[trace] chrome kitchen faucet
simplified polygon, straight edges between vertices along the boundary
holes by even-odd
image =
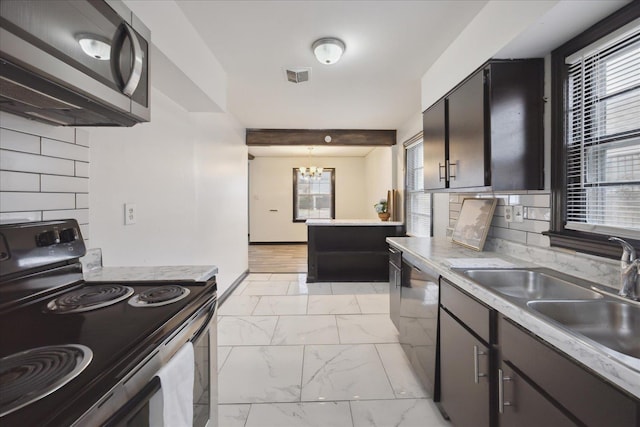
[[[624,240],[616,237],[610,237],[609,240],[618,242],[622,245],[623,251],[621,259],[620,288],[619,295],[626,298],[637,300],[640,298],[640,273],[640,259],[637,258],[635,248]]]

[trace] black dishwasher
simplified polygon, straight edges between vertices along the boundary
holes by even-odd
[[[439,401],[439,387],[437,363],[438,321],[439,287],[438,274],[430,269],[416,267],[417,262],[412,261],[410,254],[402,253],[402,260],[400,308],[399,323],[399,341],[426,390],[435,401]]]

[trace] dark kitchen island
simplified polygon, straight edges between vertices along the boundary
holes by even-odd
[[[307,220],[308,236],[308,267],[307,282],[360,282],[364,281],[375,282],[384,282],[389,280],[389,261],[387,237],[398,237],[406,235],[403,222],[385,222],[377,220],[317,220]]]

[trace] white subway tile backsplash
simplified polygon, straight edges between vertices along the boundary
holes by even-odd
[[[524,207],[524,217],[527,219],[550,221],[551,217],[551,213],[550,208],[546,208]]]
[[[494,196],[497,200],[497,206],[501,206],[508,205],[509,197],[508,195],[494,195]]]
[[[75,176],[80,177],[89,177],[89,163],[77,161],[75,163]]]
[[[89,208],[89,194],[76,194],[76,208],[78,209],[82,209]]]
[[[550,207],[550,194],[538,194],[534,195],[509,195],[509,204],[514,205],[521,205],[529,207]]]
[[[90,145],[90,133],[86,130],[76,128],[78,129],[75,129],[76,134],[75,135],[75,142],[77,145],[81,145],[87,147],[91,146]]]
[[[0,212],[0,223],[12,223],[27,222],[38,221],[42,220],[42,212],[38,211],[33,211],[31,212]]]
[[[73,160],[69,160],[42,156],[33,154],[23,153],[5,150],[0,150],[0,169],[3,170],[27,172],[52,174],[73,176],[74,172],[74,164]]]
[[[527,233],[527,245],[537,246],[542,247],[546,247],[546,248],[550,247],[550,242],[549,237],[537,233],[533,233],[529,232],[531,233]]]
[[[40,177],[38,174],[7,171],[0,171],[0,191],[15,191],[36,192],[40,190]]]
[[[515,242],[522,243],[526,243],[527,239],[527,233],[524,231],[509,229],[502,228],[498,227],[491,227],[490,231],[490,235],[493,237],[499,238]]]
[[[0,125],[2,128],[14,130],[25,133],[72,143],[75,141],[75,129],[70,127],[52,126],[30,120],[11,114],[3,112],[0,112]]]
[[[0,148],[10,150],[40,154],[40,137],[7,129],[0,129]]]
[[[14,192],[0,192],[0,205],[4,212],[21,211],[51,210],[72,209],[75,207],[75,195],[71,193],[36,193]]]
[[[32,121],[0,111],[0,222],[11,222],[34,221],[68,218],[74,218],[82,224],[83,234],[88,238],[89,206],[89,177],[90,171],[89,158],[90,134],[87,130],[62,127],[55,127]]]
[[[491,224],[494,228],[495,227],[509,228],[509,224],[504,217],[505,216],[500,216],[494,215]]]
[[[455,198],[450,196],[449,213],[449,224],[454,224],[459,215],[460,203],[464,198],[475,197],[496,197],[498,201],[493,217],[489,235],[494,238],[546,248],[550,246],[548,237],[542,235],[541,233],[549,230],[550,222],[550,195],[548,191],[527,191],[522,194],[496,193],[491,194],[487,193],[472,193],[464,194],[458,193]],[[525,220],[521,223],[512,222],[507,224],[504,214],[506,204],[511,205],[523,205]]]
[[[72,218],[77,220],[79,224],[89,224],[89,209],[75,209],[73,210],[62,210],[44,211],[42,215],[43,220],[50,220],[65,219]]]
[[[547,221],[525,220],[521,223],[515,222],[509,223],[509,228],[512,229],[533,232],[540,233],[549,230],[549,222]]]
[[[89,189],[89,179],[81,177],[73,177],[50,175],[41,175],[41,192],[57,192],[80,193],[88,193]]]
[[[89,148],[84,146],[43,138],[42,141],[42,154],[49,156],[82,161],[89,162]]]

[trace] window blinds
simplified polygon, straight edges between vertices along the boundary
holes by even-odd
[[[640,23],[636,20],[631,27],[614,39],[603,40],[582,51],[567,58],[568,76],[566,119],[566,140],[567,159],[566,228],[610,235],[614,234],[634,238],[640,238]]]
[[[406,148],[406,192],[407,196],[406,207],[406,222],[407,234],[412,236],[427,237],[431,236],[431,194],[424,192],[423,161],[423,143],[420,141]]]

